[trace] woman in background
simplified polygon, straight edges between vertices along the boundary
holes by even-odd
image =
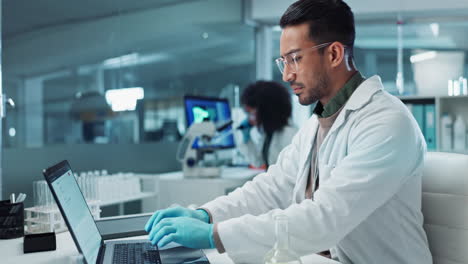
[[[270,81],[258,81],[251,84],[244,89],[241,98],[241,103],[248,116],[238,127],[242,132],[242,141],[237,144],[240,152],[246,157],[248,163],[256,167],[262,167],[266,168],[270,165],[276,163],[277,158],[282,149],[291,143],[293,137],[298,130],[290,122],[292,111],[291,97],[289,91],[282,85],[276,82]]]

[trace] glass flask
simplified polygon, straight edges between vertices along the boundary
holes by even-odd
[[[274,218],[276,227],[276,242],[273,248],[265,255],[264,260],[264,264],[302,264],[299,256],[294,251],[289,248],[289,240],[288,221],[288,217],[284,215],[279,215]]]

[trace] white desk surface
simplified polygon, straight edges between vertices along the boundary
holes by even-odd
[[[0,240],[0,249],[1,263],[7,264],[14,263],[31,263],[44,264],[53,263],[62,264],[75,263],[78,253],[72,238],[69,232],[56,234],[57,245],[57,249],[53,251],[42,252],[23,254],[23,238],[4,240]],[[216,264],[233,264],[233,263],[226,254],[220,254],[214,249],[207,250],[204,250],[204,252],[211,263]],[[311,255],[302,257],[303,264],[338,264],[338,262],[316,255]],[[125,239],[145,238],[146,236],[127,238]]]

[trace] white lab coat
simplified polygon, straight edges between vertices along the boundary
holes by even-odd
[[[374,76],[363,82],[355,91],[342,110],[319,149],[318,158],[320,181],[319,189],[315,193],[314,200],[304,198],[307,179],[310,171],[311,150],[318,127],[318,119],[314,114],[294,137],[293,142],[280,153],[277,164],[271,165],[266,173],[260,174],[227,196],[220,197],[202,206],[210,211],[214,222],[218,223],[218,233],[228,255],[237,263],[260,263],[266,252],[273,247],[275,240],[274,215],[281,213],[289,217],[290,246],[301,255],[316,253],[330,248],[334,257],[338,257],[341,263],[372,264],[416,263],[421,264],[432,263],[425,232],[422,227],[423,217],[421,210],[421,177],[426,146],[421,132],[411,114],[401,101],[384,91],[380,77]]]
[[[252,138],[246,143],[238,143],[238,148],[241,153],[246,159],[248,163],[253,165],[259,167],[265,164],[263,157],[262,151],[265,138],[264,134],[258,131],[257,127],[253,127],[250,133]],[[268,164],[275,164],[277,160],[279,153],[287,146],[291,143],[294,136],[297,132],[297,128],[290,123],[281,130],[273,133],[268,153]]]

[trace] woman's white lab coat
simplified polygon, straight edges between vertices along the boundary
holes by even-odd
[[[220,197],[202,206],[210,211],[218,229],[219,236],[228,255],[237,263],[260,263],[266,252],[273,247],[275,240],[274,215],[281,213],[289,217],[290,246],[301,255],[316,253],[330,248],[333,256],[338,257],[341,263],[380,263],[432,263],[425,232],[422,227],[423,217],[421,210],[421,175],[426,146],[421,132],[411,114],[400,100],[385,92],[379,77],[375,76],[363,82],[356,90],[346,104],[319,149],[318,157],[320,185],[312,200],[304,198],[307,178],[310,170],[310,155],[318,125],[317,117],[313,115],[294,137],[293,142],[280,153],[277,163],[270,166],[267,172],[259,175],[227,196]]]
[[[263,158],[262,151],[265,138],[263,134],[255,127],[251,131],[251,139],[246,143],[237,143],[239,151],[243,154],[249,164],[251,164],[256,167],[262,166],[265,162]],[[268,164],[275,164],[277,160],[279,153],[287,146],[291,143],[294,136],[297,132],[297,128],[291,124],[289,124],[282,129],[282,130],[274,132],[272,137],[268,152]],[[242,142],[242,140],[238,140],[237,142]]]

